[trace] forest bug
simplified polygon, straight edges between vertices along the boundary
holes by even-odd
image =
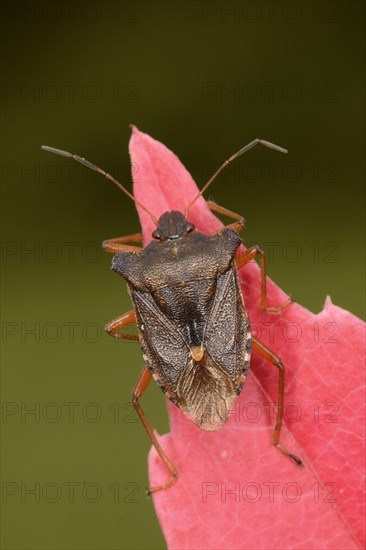
[[[220,429],[228,418],[233,404],[244,385],[249,367],[252,348],[279,369],[278,400],[277,416],[272,443],[283,453],[291,457],[301,467],[302,461],[279,443],[283,413],[285,369],[280,359],[251,334],[249,321],[238,280],[238,270],[258,255],[261,267],[261,310],[277,313],[292,302],[291,297],[277,308],[268,308],[266,301],[266,268],[264,252],[255,245],[237,254],[237,250],[242,242],[238,232],[246,226],[244,218],[210,201],[208,205],[211,210],[233,218],[234,222],[211,234],[201,234],[189,220],[189,209],[229,163],[259,143],[286,154],[286,149],[257,138],[226,160],[187,206],[184,213],[175,210],[163,213],[158,219],[116,180],[109,174],[83,158],[65,151],[46,146],[41,147],[47,151],[71,158],[100,173],[116,185],[151,216],[156,228],[152,234],[152,241],[144,248],[125,243],[142,241],[142,234],[136,234],[103,241],[103,250],[115,254],[111,268],[126,280],[134,309],[106,324],[106,330],[111,336],[132,340],[139,340],[145,364],[133,391],[133,404],[156,450],[172,475],[164,484],[150,488],[149,493],[169,487],[177,476],[177,471],[157,440],[139,402],[152,377],[172,402],[179,407],[201,430],[212,431]],[[122,329],[133,323],[137,324],[139,335],[130,334]]]

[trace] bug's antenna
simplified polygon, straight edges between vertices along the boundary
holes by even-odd
[[[251,142],[242,148],[238,151],[222,164],[219,168],[204,186],[189,204],[186,209],[185,214],[186,219],[188,219],[189,210],[197,199],[201,196],[216,178],[227,165],[234,160],[252,148],[259,144],[263,145],[267,147],[278,151],[282,153],[288,153],[287,150],[268,141],[260,139],[256,139]]]
[[[66,151],[51,147],[50,146],[42,145],[41,148],[46,151],[70,158],[101,174],[105,177],[111,181],[141,208],[147,212],[156,226],[158,223],[156,217],[142,204],[120,183],[108,173],[107,173],[99,167],[86,160],[86,159],[79,156]]]

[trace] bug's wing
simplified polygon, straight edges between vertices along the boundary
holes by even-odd
[[[150,294],[134,290],[130,293],[135,306],[136,316],[140,331],[140,343],[146,364],[152,373],[155,380],[161,387],[163,391],[171,390],[174,402],[174,394],[179,379],[186,366],[188,358],[188,348],[177,328],[160,310]]]
[[[249,366],[251,339],[249,321],[245,310],[235,267],[233,265],[225,272],[216,278],[216,288],[206,322],[203,340],[204,354],[199,364],[190,359],[178,385],[178,394],[187,416],[200,428],[207,431],[219,430],[229,417],[232,405],[244,384],[245,376]]]
[[[251,336],[249,320],[246,313],[235,267],[233,267],[218,278],[215,295],[206,326],[204,338],[204,346],[212,360],[225,372],[229,375],[232,382],[236,385],[241,374],[246,374],[249,367],[251,344]]]

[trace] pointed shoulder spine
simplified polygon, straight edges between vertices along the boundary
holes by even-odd
[[[224,243],[225,247],[226,247],[234,253],[237,249],[242,243],[242,239],[238,232],[236,230],[229,228],[223,228],[223,230],[222,231],[218,233],[220,239]]]
[[[126,278],[127,274],[133,269],[138,269],[141,261],[141,256],[144,250],[145,249],[141,249],[141,252],[135,250],[119,252],[114,255],[112,259],[111,270],[118,273]]]

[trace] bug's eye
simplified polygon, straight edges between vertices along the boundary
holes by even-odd
[[[188,233],[192,232],[195,228],[196,227],[192,224],[188,224],[187,228],[186,232],[187,230],[187,234]]]
[[[160,240],[161,238],[161,236],[158,230],[154,230],[153,234],[152,232],[152,237],[157,240]]]

